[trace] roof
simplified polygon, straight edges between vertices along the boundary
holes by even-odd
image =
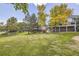
[[[69,17],[74,18],[79,18],[79,15],[72,15]]]

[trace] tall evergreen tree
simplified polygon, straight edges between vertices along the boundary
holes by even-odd
[[[29,13],[28,13],[23,20],[25,24],[26,22],[28,30],[32,32],[34,29],[35,28],[37,19],[35,14],[32,14],[30,17]]]

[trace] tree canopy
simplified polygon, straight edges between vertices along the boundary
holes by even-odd
[[[46,16],[47,16],[45,12],[45,7],[46,9],[45,5],[39,5],[37,6],[38,12],[38,22],[39,26],[45,26],[46,25],[45,20],[46,22]]]
[[[16,11],[17,10],[21,10],[25,15],[28,11],[28,4],[26,3],[13,3],[13,5]]]
[[[68,17],[71,16],[72,12],[72,9],[68,8],[67,5],[68,4],[60,4],[62,5],[57,5],[52,8],[51,7],[50,14],[50,24],[51,26],[56,25],[62,24],[66,24]]]
[[[18,27],[17,26],[17,19],[14,17],[10,17],[7,21],[7,29],[9,32],[13,32],[17,31]]]

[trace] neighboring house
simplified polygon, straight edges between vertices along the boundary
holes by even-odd
[[[0,22],[0,26],[3,26],[5,24],[2,22]]]
[[[77,32],[79,29],[79,15],[73,15],[69,17],[67,21],[67,24],[61,25],[59,25],[55,27],[53,27],[53,32]]]

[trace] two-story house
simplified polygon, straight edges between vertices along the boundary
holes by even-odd
[[[60,25],[56,26],[57,27],[53,27],[53,32],[77,32],[79,28],[79,15],[73,15],[69,17],[66,24],[62,25],[64,24]]]

